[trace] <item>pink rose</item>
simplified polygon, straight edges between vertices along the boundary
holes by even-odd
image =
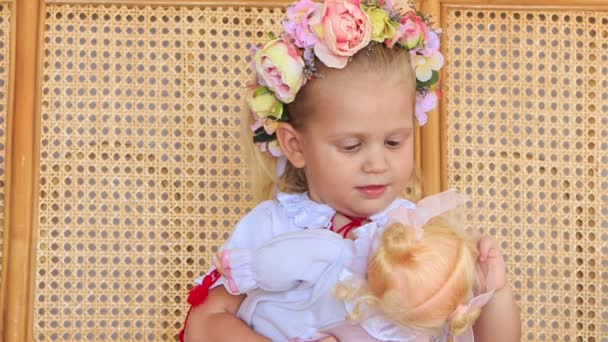
[[[267,43],[263,48],[256,51],[254,58],[256,71],[257,71],[259,84],[263,85],[269,88],[282,103],[289,103],[293,101],[297,92],[305,84],[306,80],[304,73],[304,62],[297,48],[293,45],[282,39],[277,39]]]
[[[319,11],[322,10],[321,4],[315,3],[310,0],[302,0],[293,6],[289,6],[286,11],[287,19],[283,23],[283,27],[286,33],[290,35],[294,40],[295,45],[301,48],[312,48],[318,40],[317,36],[312,32],[309,25],[309,21],[315,11]]]
[[[428,29],[422,18],[417,15],[413,12],[409,12],[400,21],[401,25],[399,30],[403,35],[400,41],[400,44],[409,50],[415,48],[425,40]]]
[[[315,13],[310,20],[313,29],[320,39],[320,40],[314,47],[315,54],[327,67],[342,68],[347,64],[348,58],[369,44],[372,31],[371,24],[368,16],[361,7],[360,0],[325,0],[323,12]]]

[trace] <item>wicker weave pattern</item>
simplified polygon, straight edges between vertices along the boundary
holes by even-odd
[[[249,42],[259,42],[266,32],[277,27],[278,9],[156,7],[136,8],[85,5],[48,5],[44,31],[40,193],[34,324],[34,338],[38,340],[174,340],[186,314],[185,296],[194,279],[207,270],[211,256],[226,239],[234,224],[251,205],[245,191],[244,163],[239,156],[239,116],[242,109],[242,91],[251,74],[246,56]]]
[[[508,256],[508,266],[522,309],[525,340],[582,341],[600,341],[599,336],[608,336],[607,318],[608,212],[608,92],[608,13],[577,11],[485,10],[448,10],[446,33],[446,59],[449,63],[446,74],[447,123],[446,127],[447,185],[460,187],[472,196],[475,213],[470,222],[498,238]]]
[[[5,204],[4,200],[5,190],[5,176],[6,166],[5,162],[6,156],[5,152],[6,134],[6,124],[7,114],[9,78],[9,49],[11,18],[11,10],[9,5],[0,3],[0,200],[0,272],[4,271],[2,268],[4,256],[3,254],[4,248],[4,218]],[[3,288],[2,279],[0,279],[0,288]]]

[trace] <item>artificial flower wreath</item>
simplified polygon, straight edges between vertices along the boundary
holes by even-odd
[[[320,2],[301,0],[286,8],[287,17],[282,21],[283,31],[279,37],[271,35],[272,39],[260,48],[254,48],[254,68],[257,74],[257,84],[251,85],[247,103],[255,121],[251,128],[254,133],[254,142],[265,152],[278,158],[282,153],[277,143],[275,132],[279,122],[290,120],[285,105],[293,101],[297,93],[305,83],[316,76],[315,58],[328,67],[341,69],[345,67],[351,57],[360,50],[374,44],[384,44],[390,48],[402,48],[409,51],[416,76],[416,119],[421,126],[426,123],[427,113],[435,108],[440,94],[438,85],[440,69],[445,61],[439,50],[439,30],[431,27],[432,23],[429,18],[416,11],[408,2],[397,0],[327,0]]]

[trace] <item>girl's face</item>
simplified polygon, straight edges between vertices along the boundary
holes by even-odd
[[[415,84],[402,73],[392,73],[388,71],[374,70],[367,72],[336,72],[323,79],[315,79],[314,92],[315,110],[297,132],[311,199],[321,203],[326,203],[340,213],[357,217],[368,217],[382,210],[404,192],[413,170],[413,124],[415,100]]]

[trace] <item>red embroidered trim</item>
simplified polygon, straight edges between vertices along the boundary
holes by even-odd
[[[360,227],[366,220],[366,218],[355,218],[344,215],[346,217],[352,221],[348,223],[339,229],[335,231],[334,221],[335,215],[333,219],[332,217],[331,223],[330,230],[340,234],[345,238],[349,235],[347,234],[354,229]]]

